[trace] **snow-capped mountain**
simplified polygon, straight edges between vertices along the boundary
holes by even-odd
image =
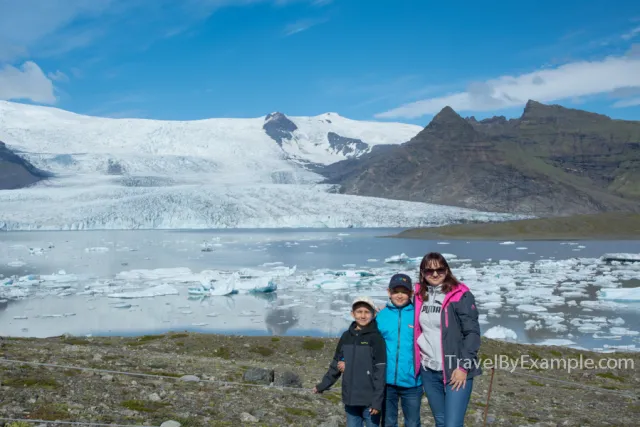
[[[52,173],[54,177],[27,188],[0,192],[0,229],[182,228],[404,226],[448,223],[463,220],[481,220],[504,218],[500,215],[435,205],[335,194],[334,186],[321,184],[323,177],[306,168],[307,164],[323,165],[365,153],[375,144],[401,144],[419,131],[419,127],[411,125],[353,121],[332,113],[311,117],[287,117],[279,113],[251,119],[211,119],[192,121],[168,121],[90,117],[52,108],[0,101],[0,142],[41,170]]]

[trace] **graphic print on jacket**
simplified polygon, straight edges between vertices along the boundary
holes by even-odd
[[[399,308],[389,301],[386,307],[378,313],[376,318],[379,329],[385,341],[387,353],[386,382],[387,384],[406,388],[417,387],[422,384],[421,376],[415,375],[414,360],[414,318],[415,307],[411,302],[405,306]]]
[[[443,369],[442,364],[441,329],[441,318],[442,306],[446,295],[442,291],[442,285],[437,286],[428,286],[428,300],[422,305],[419,317],[419,321],[422,332],[417,341],[420,351],[421,363],[423,367],[438,371]]]
[[[331,387],[342,375],[342,400],[345,405],[370,407],[381,410],[383,405],[386,369],[386,348],[384,340],[378,328],[376,320],[374,320],[368,325],[357,331],[355,321],[341,337],[329,369],[317,387],[319,393]],[[345,371],[341,374],[337,367],[339,361],[345,361]]]

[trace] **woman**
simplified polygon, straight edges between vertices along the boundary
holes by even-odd
[[[477,356],[480,345],[480,332],[477,309],[474,297],[467,286],[457,280],[452,273],[446,260],[440,253],[433,252],[425,255],[420,265],[419,282],[415,286],[414,353],[415,372],[421,374],[424,389],[437,427],[454,427],[463,426],[464,418],[472,390],[473,378],[481,373]]]

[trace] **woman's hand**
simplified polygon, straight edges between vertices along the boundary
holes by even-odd
[[[345,362],[343,361],[339,361],[337,365],[339,371],[343,373],[345,369]]]
[[[376,415],[380,413],[381,412],[377,409],[371,408],[370,411],[371,415]]]
[[[461,386],[463,389],[466,385],[467,373],[463,370],[457,367],[453,372],[450,381],[451,386],[454,391],[458,391]]]
[[[319,393],[317,389],[317,386],[313,388],[312,392],[313,394],[317,394]]]

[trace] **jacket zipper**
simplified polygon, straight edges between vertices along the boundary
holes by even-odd
[[[357,341],[359,340],[355,340],[353,344],[352,359],[353,362],[351,363],[355,363],[356,349]],[[349,384],[353,384],[353,377],[355,369],[352,368],[350,372],[350,379]],[[349,401],[352,402],[352,397],[351,395]],[[356,336],[359,337],[360,335],[358,332]]]
[[[443,340],[443,330],[442,325],[440,329],[441,347],[441,351],[443,363],[443,381],[446,387],[447,380],[446,382],[446,371],[445,358]],[[445,324],[445,328],[448,328],[448,301],[453,295],[450,296],[448,295],[443,302],[443,309]],[[442,318],[441,321],[442,324]]]
[[[402,309],[399,309],[398,324],[398,340],[396,356],[395,373],[394,384],[397,385],[398,368],[399,358],[400,347],[401,333],[401,323]]]

